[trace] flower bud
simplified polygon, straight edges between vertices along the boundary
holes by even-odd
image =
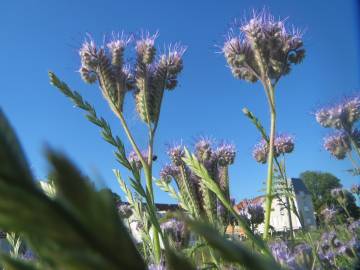
[[[278,155],[292,152],[294,148],[294,138],[291,136],[285,135],[283,134],[276,137],[274,143],[275,150],[277,154]]]
[[[155,41],[157,37],[157,33],[152,36],[151,37],[149,33],[147,33],[145,37],[143,37],[139,40],[136,43],[136,49],[138,57],[138,61],[142,62],[144,64],[151,64],[153,61],[156,53],[156,49],[154,45]]]
[[[324,138],[324,148],[328,151],[334,156],[338,159],[344,159],[347,153],[351,151],[351,147],[349,138],[348,137],[345,133],[341,132],[338,132],[334,134]]]
[[[87,69],[86,67],[82,66],[79,71],[81,75],[81,78],[87,83],[91,84],[96,82],[97,78],[96,73]]]
[[[160,172],[160,178],[166,182],[169,183],[171,182],[172,178],[176,178],[180,175],[180,171],[179,171],[178,167],[177,167],[173,165],[169,164],[162,168],[162,170]]]
[[[223,144],[218,147],[217,148],[215,152],[216,158],[217,156],[218,164],[221,166],[228,166],[234,163],[236,152],[234,145],[228,144]]]
[[[252,154],[254,159],[258,162],[264,164],[267,162],[268,150],[268,146],[267,142],[263,139],[257,144],[256,144],[253,150]]]
[[[178,145],[171,148],[167,151],[167,153],[169,156],[172,162],[175,166],[179,166],[183,165],[183,161],[182,158],[184,157],[185,153],[182,145]]]

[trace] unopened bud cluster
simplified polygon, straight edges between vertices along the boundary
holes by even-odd
[[[264,12],[258,14],[254,14],[251,19],[235,29],[239,31],[239,35],[234,35],[234,29],[229,33],[228,38],[223,46],[222,51],[233,74],[237,78],[251,82],[255,82],[260,79],[261,80],[266,76],[271,79],[277,79],[289,73],[292,65],[301,63],[305,56],[305,51],[303,44],[302,37],[299,31],[289,31],[285,26],[284,21],[278,21],[271,15]]]
[[[97,47],[93,40],[85,41],[79,51],[81,62],[81,67],[79,71],[83,80],[88,83],[93,83],[98,82],[105,98],[116,115],[122,112],[126,92],[130,90],[134,90],[136,109],[141,119],[148,123],[156,123],[158,120],[164,89],[172,90],[177,86],[178,80],[178,76],[183,68],[183,62],[182,58],[185,48],[179,45],[171,46],[157,57],[156,52],[155,41],[158,35],[143,34],[141,38],[135,41],[136,63],[134,67],[125,61],[125,52],[126,48],[134,38],[123,35],[114,36],[113,39],[104,46]]]
[[[359,93],[351,97],[347,98],[341,103],[331,106],[319,109],[315,114],[317,122],[323,127],[336,129],[336,132],[333,133],[324,138],[324,148],[338,159],[344,159],[348,153],[350,154],[353,149],[360,149],[360,130],[354,127],[360,119],[360,95]]]
[[[171,165],[166,165],[162,170],[160,174],[161,179],[168,182],[172,179],[174,179],[183,197],[187,198],[195,204],[195,208],[207,215],[211,213],[215,214],[219,212],[218,209],[222,208],[221,215],[228,215],[227,211],[224,211],[224,207],[217,202],[215,194],[212,194],[193,172],[186,165],[183,160],[184,154],[184,147],[181,145],[177,145],[172,147],[168,150],[168,154],[172,163]],[[226,196],[230,199],[229,192],[228,172],[227,171],[229,166],[234,163],[236,152],[234,145],[223,143],[214,148],[214,143],[210,140],[202,137],[195,143],[195,149],[194,154],[207,171],[210,177],[217,182]]]
[[[274,145],[274,157],[278,157],[282,154],[287,154],[293,152],[295,146],[294,141],[294,137],[293,137],[289,135],[281,134],[276,137],[275,136]],[[263,139],[260,142],[255,145],[252,154],[253,158],[258,162],[264,164],[267,162],[268,154],[269,151],[268,142]]]
[[[350,130],[355,123],[360,119],[360,94],[355,96],[347,99],[343,102],[334,106],[319,109],[315,114],[317,122],[322,126],[327,128],[329,127],[337,129],[345,129]]]

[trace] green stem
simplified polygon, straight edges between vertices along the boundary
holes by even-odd
[[[289,226],[290,230],[290,235],[291,241],[294,245],[294,236],[292,219],[291,214],[291,208],[290,204],[289,195],[291,191],[288,185],[288,183],[286,173],[285,159],[285,155],[283,153],[283,173],[282,173],[286,191],[287,194],[285,195],[286,201],[286,207],[288,215]]]
[[[356,162],[352,156],[351,152],[348,152],[347,154],[349,159],[351,162],[355,170],[356,169],[360,169],[360,167]]]
[[[349,134],[349,136],[351,143],[353,147],[357,153],[360,159],[360,150],[358,146],[357,148],[357,145],[354,140],[351,134]]]
[[[150,132],[151,136],[149,142],[149,160],[145,161],[133,137],[121,112],[118,112],[119,119],[129,140],[141,163],[143,167],[146,180],[146,185],[148,193],[150,196],[151,201],[154,205],[154,200],[152,184],[152,153],[154,136],[153,132]],[[160,244],[159,233],[153,225],[153,231],[154,251],[155,259],[156,263],[159,263],[161,258],[161,249]]]
[[[270,115],[271,113],[270,122],[270,135],[269,142],[268,165],[267,175],[266,194],[265,217],[264,235],[263,237],[266,241],[269,236],[270,217],[271,213],[272,196],[273,174],[273,166],[274,148],[274,144],[276,124],[276,116],[274,98],[274,90],[271,84],[267,84],[267,89],[265,90],[269,93]]]
[[[131,133],[129,129],[122,113],[123,112],[118,112],[117,114],[119,118],[125,132],[134,150],[138,156],[139,159],[144,169],[144,171],[148,168],[148,164],[145,161]]]

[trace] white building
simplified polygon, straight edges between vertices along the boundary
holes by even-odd
[[[294,230],[298,230],[302,228],[309,229],[316,228],[316,219],[315,217],[311,194],[310,194],[302,180],[297,178],[289,178],[289,186],[291,186],[294,194],[293,199],[296,209],[298,213],[299,217],[292,211],[290,215],[292,224]],[[275,232],[284,232],[290,230],[290,221],[287,209],[285,209],[282,202],[286,202],[285,196],[280,198],[274,198],[272,202],[272,210],[270,218],[270,225]],[[265,210],[265,196],[260,196],[249,200],[241,201],[239,204],[235,205],[235,210],[239,212],[245,207],[247,203],[261,204]],[[257,231],[262,234],[264,230],[264,222],[258,226]],[[242,230],[236,230],[239,232]]]

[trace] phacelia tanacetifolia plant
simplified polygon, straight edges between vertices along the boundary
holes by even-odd
[[[360,118],[360,93],[358,93],[353,96],[347,98],[339,104],[322,108],[315,113],[316,121],[322,126],[326,128],[332,128],[336,131],[324,138],[324,148],[336,158],[340,160],[345,159],[347,156],[351,161],[354,167],[352,171],[354,175],[360,175],[360,165],[358,165],[352,155],[353,149],[357,154],[360,159],[360,130],[356,126]]]
[[[266,202],[265,228],[264,239],[268,237],[272,195],[271,195],[273,172],[274,143],[276,124],[275,89],[280,78],[285,75],[289,74],[292,65],[301,63],[305,55],[305,51],[301,33],[297,30],[288,31],[283,20],[277,20],[271,15],[264,11],[259,13],[254,13],[251,19],[234,28],[229,32],[228,37],[223,46],[222,50],[228,64],[234,76],[238,79],[253,83],[260,81],[265,91],[269,105],[271,118],[269,144],[267,187],[266,191],[267,195]]]
[[[60,81],[54,74],[50,73],[51,83],[55,86],[73,101],[75,105],[87,112],[87,118],[102,129],[102,135],[106,141],[115,146],[117,150],[115,154],[118,161],[133,174],[130,180],[136,196],[132,196],[131,192],[127,187],[121,176],[119,171],[114,172],[120,184],[130,201],[129,202],[136,216],[141,220],[149,219],[151,225],[142,228],[149,229],[146,233],[154,232],[149,244],[152,248],[152,258],[158,265],[161,256],[159,235],[163,236],[157,219],[152,180],[152,166],[154,158],[153,149],[155,134],[158,126],[161,106],[165,90],[172,90],[177,86],[178,76],[183,68],[183,54],[186,49],[178,44],[170,46],[158,55],[154,44],[158,34],[143,33],[137,38],[120,34],[116,35],[106,44],[99,46],[90,37],[85,41],[79,51],[81,66],[79,71],[83,80],[89,84],[98,83],[102,94],[113,112],[118,118],[133,149],[127,158],[124,145],[118,136],[114,137],[108,123],[102,118],[97,116],[95,109],[88,102],[84,101],[80,94],[70,89],[65,83]],[[148,141],[145,150],[141,151],[127,124],[123,111],[125,96],[128,91],[132,91],[135,102],[136,110],[140,119],[148,126]],[[125,60],[125,49],[134,42],[136,61],[133,65]],[[141,174],[143,170],[146,182],[145,188],[141,182]],[[140,211],[141,206],[144,201],[147,211]],[[140,198],[139,202],[132,198]]]

